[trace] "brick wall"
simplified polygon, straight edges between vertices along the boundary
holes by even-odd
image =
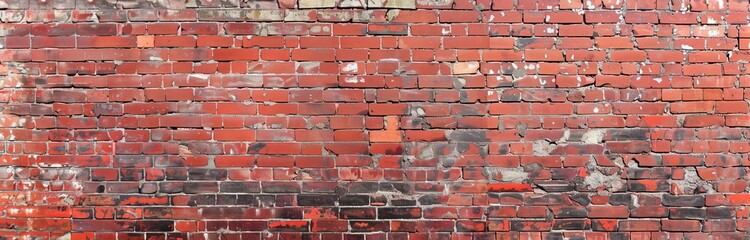
[[[750,223],[748,184],[750,121],[748,113],[750,42],[747,0],[283,0],[276,1],[234,0],[0,0],[0,55],[0,140],[0,237],[28,239],[559,239],[747,239]]]

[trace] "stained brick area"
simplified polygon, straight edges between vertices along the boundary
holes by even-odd
[[[749,157],[750,29],[747,0],[241,0],[0,0],[0,57],[0,140],[0,239],[406,239],[747,239],[750,229]]]

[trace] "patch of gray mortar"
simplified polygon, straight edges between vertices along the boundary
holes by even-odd
[[[547,140],[538,140],[534,141],[532,146],[533,148],[533,152],[534,156],[549,156],[549,153],[553,151],[557,146],[557,145]]]
[[[514,69],[511,74],[514,79],[514,80],[522,78],[526,76],[527,74],[525,69]]]
[[[399,15],[400,11],[399,9],[391,9],[393,10],[388,10],[386,14],[386,18],[389,22],[393,20],[393,19]]]
[[[434,150],[432,147],[432,145],[429,145],[429,146],[422,148],[418,156],[421,159],[432,159],[435,157]]]
[[[535,42],[536,40],[536,38],[521,38],[517,39],[514,45],[515,50],[521,50],[525,49],[526,46]]]
[[[519,183],[523,182],[528,179],[529,172],[524,171],[523,167],[513,168],[494,168],[486,167],[482,169],[482,173],[485,177],[492,178],[496,177],[499,174],[501,178],[497,180],[504,182],[508,182]]]
[[[632,158],[629,162],[628,160],[627,166],[628,164],[628,168],[639,168],[639,166],[638,162],[633,159]]]
[[[67,233],[61,236],[56,237],[55,240],[70,240],[71,238],[71,233]]]
[[[374,19],[373,10],[365,10],[363,11],[356,11],[353,17],[352,21],[358,23],[365,23],[370,22]]]
[[[416,108],[412,108],[412,110],[411,115],[415,117],[422,117],[426,115],[426,113],[423,108],[419,107],[414,107]]]
[[[626,180],[621,178],[619,172],[611,175],[605,175],[601,173],[595,159],[591,156],[586,166],[588,174],[583,180],[582,185],[587,188],[592,190],[597,189],[601,187],[606,187],[605,190],[599,192],[600,195],[608,195],[614,192],[621,190],[626,184]]]
[[[453,149],[452,153],[441,155],[439,156],[439,160],[442,166],[446,168],[454,167],[455,161],[461,157],[458,151],[458,149]]]
[[[570,137],[571,132],[569,131],[571,130],[567,129],[563,132],[563,136],[560,136],[562,137],[555,142],[559,143],[566,143]]]
[[[587,144],[597,144],[601,143],[604,136],[604,130],[591,130],[585,133],[584,133],[582,137],[581,136],[581,141]]]
[[[415,157],[413,156],[403,156],[401,160],[401,168],[404,169],[408,168],[414,163],[415,159]]]
[[[454,86],[454,88],[459,89],[463,88],[466,84],[466,80],[462,78],[454,78],[453,84]]]
[[[707,182],[702,180],[697,173],[697,170],[694,168],[685,168],[684,170],[685,172],[684,179],[680,180],[668,180],[668,182],[676,184],[684,193],[693,193],[697,188],[701,188],[705,189],[707,193],[711,194],[716,192],[712,185]]]
[[[528,128],[528,126],[527,124],[522,122],[518,122],[515,127],[521,137],[525,136],[525,134]]]
[[[433,6],[444,6],[450,4],[451,4],[455,1],[453,0],[416,0],[416,3],[420,5]]]
[[[451,168],[455,163],[455,159],[453,158],[442,158],[440,159],[441,165],[445,168]]]
[[[507,182],[522,182],[527,179],[529,174],[523,170],[524,169],[520,167],[518,168],[500,169],[499,171],[502,176],[502,181]]]

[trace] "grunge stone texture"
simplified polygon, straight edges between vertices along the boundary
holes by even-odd
[[[0,239],[242,239],[410,239],[750,239],[750,172],[750,75],[750,3],[741,0],[0,0]]]

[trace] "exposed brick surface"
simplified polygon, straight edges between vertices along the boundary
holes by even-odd
[[[749,155],[750,43],[749,2],[741,0],[154,0],[0,0],[0,152],[0,239],[569,239],[748,239],[750,230]]]

